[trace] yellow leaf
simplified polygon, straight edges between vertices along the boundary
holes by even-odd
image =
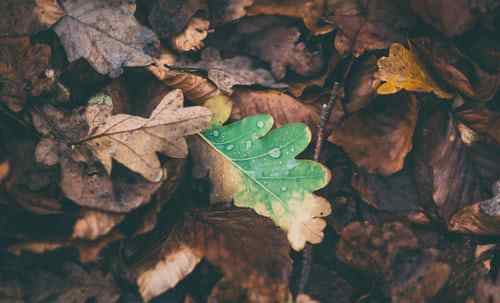
[[[452,95],[440,88],[436,82],[432,79],[430,75],[418,61],[416,55],[399,43],[395,43],[390,46],[389,56],[380,58],[377,63],[379,70],[377,76],[386,83],[382,84],[377,90],[378,94],[393,94],[403,89],[415,92],[432,92],[442,99],[450,99]]]

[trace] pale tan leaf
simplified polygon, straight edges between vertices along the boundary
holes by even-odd
[[[212,116],[211,112],[205,108],[196,106],[192,107],[182,108],[183,96],[181,90],[174,90],[165,96],[148,119],[125,114],[120,114],[108,117],[103,124],[95,125],[103,119],[93,119],[89,121],[91,131],[88,138],[84,140],[109,173],[111,172],[112,159],[116,160],[135,172],[140,174],[150,181],[157,182],[163,178],[164,174],[156,153],[160,152],[172,157],[181,158],[187,156],[187,145],[183,136],[196,134],[207,127]],[[90,117],[95,115],[86,115]]]

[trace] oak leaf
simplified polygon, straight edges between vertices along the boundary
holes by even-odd
[[[88,136],[83,141],[88,145],[95,155],[103,164],[107,172],[111,175],[112,158],[126,166],[131,170],[140,174],[150,181],[157,182],[162,178],[163,172],[156,154],[158,152],[177,158],[186,157],[188,152],[184,136],[196,134],[206,128],[212,116],[210,111],[202,107],[194,107],[182,108],[183,102],[182,90],[174,90],[165,96],[148,119],[136,116],[121,114],[111,116],[111,109],[109,104],[90,104],[86,110],[86,117],[90,127]]]
[[[437,83],[432,79],[430,75],[419,62],[416,56],[412,51],[407,49],[399,43],[391,44],[389,52],[389,57],[383,57],[379,59],[377,64],[379,69],[378,76],[381,80],[386,81],[376,90],[380,94],[393,94],[403,89],[415,92],[432,92],[442,99],[451,99],[451,95],[439,87]]]
[[[255,115],[223,127],[217,127],[203,133],[202,137],[213,149],[209,149],[200,142],[193,153],[197,153],[202,167],[196,174],[201,175],[208,170],[214,189],[211,197],[216,201],[230,201],[234,198],[235,206],[253,208],[258,214],[269,217],[279,226],[288,232],[288,238],[293,248],[299,250],[303,248],[306,242],[315,243],[321,242],[326,224],[322,218],[331,213],[331,206],[327,200],[311,193],[327,185],[331,177],[330,170],[317,162],[305,160],[298,160],[294,158],[308,146],[312,136],[307,126],[301,123],[288,124],[269,133],[274,122],[270,115]]]
[[[159,46],[158,38],[151,30],[139,24],[134,16],[135,6],[127,0],[104,1],[96,0],[89,1],[81,0],[66,0],[61,2],[65,15],[54,28],[64,47],[69,61],[72,62],[84,57],[97,72],[117,78],[122,72],[122,67],[145,66],[152,63],[151,51]]]

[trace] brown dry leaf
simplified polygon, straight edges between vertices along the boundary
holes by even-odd
[[[49,69],[49,62],[51,55],[51,50],[49,46],[40,44],[31,44],[29,37],[21,37],[19,38],[0,38],[0,96],[1,102],[8,106],[11,110],[17,112],[22,110],[26,102],[29,95],[38,96],[44,92],[50,90],[54,82],[46,74]]]
[[[297,27],[275,26],[256,33],[243,42],[247,43],[244,48],[249,54],[258,57],[271,65],[272,73],[277,80],[282,80],[285,76],[288,68],[299,75],[308,77],[316,74],[320,72],[324,64],[323,59],[320,54],[316,54],[307,49],[306,44],[300,40],[301,33]]]
[[[459,119],[468,126],[480,134],[485,135],[490,137],[500,145],[500,112],[489,110],[486,108],[477,107],[479,108],[472,108],[463,110],[459,110],[456,114]]]
[[[455,214],[451,219],[449,225],[450,230],[458,232],[475,234],[478,235],[498,235],[500,232],[500,181],[497,181],[493,187],[492,191],[494,196],[490,199],[484,200],[473,204],[464,208]]]
[[[307,124],[314,131],[319,123],[319,114],[316,109],[301,102],[287,94],[274,90],[265,90],[261,91],[244,89],[239,89],[230,97],[233,101],[233,110],[231,114],[231,119],[235,120],[239,120],[245,117],[258,114],[268,114],[273,117],[276,127],[280,127],[288,123],[301,122]]]
[[[87,138],[81,140],[88,145],[95,155],[103,164],[107,172],[111,175],[112,158],[126,166],[131,170],[140,174],[152,182],[159,182],[163,176],[161,165],[157,157],[156,151],[177,158],[183,158],[187,156],[187,144],[184,137],[198,133],[207,127],[212,116],[211,112],[207,109],[202,107],[191,107],[183,108],[183,95],[181,90],[174,90],[166,95],[148,119],[136,116],[121,114],[110,116],[109,104],[90,104],[86,110],[86,118],[90,128]]]
[[[128,0],[103,1],[97,0],[86,1],[78,0],[67,0],[61,3],[66,15],[60,20],[54,28],[65,50],[69,61],[73,62],[81,58],[85,58],[97,72],[115,78],[123,72],[122,67],[147,66],[153,62],[151,52],[160,45],[155,34],[149,29],[139,24],[134,16],[135,6]]]
[[[413,156],[415,177],[420,202],[431,214],[436,215],[448,222],[456,212],[476,202],[490,198],[488,193],[491,185],[500,178],[500,168],[497,164],[500,160],[500,147],[481,141],[468,142],[463,140],[460,127],[455,117],[448,113],[446,106],[438,106],[438,108],[429,109],[431,112],[416,136]]]
[[[179,52],[184,52],[197,51],[203,48],[204,46],[203,40],[208,36],[208,32],[210,24],[208,20],[201,18],[193,17],[189,22],[185,30],[181,33],[171,38],[171,43],[174,49]]]
[[[377,209],[393,213],[407,215],[419,211],[418,200],[418,196],[415,183],[407,168],[390,176],[382,176],[368,173],[364,171],[360,171],[354,174],[352,178],[352,185],[355,190],[358,191],[363,201]]]
[[[135,264],[131,270],[132,277],[137,283],[143,299],[147,301],[173,287],[190,273],[199,261],[204,258],[221,269],[226,278],[248,290],[250,302],[283,302],[288,293],[288,281],[291,270],[291,260],[289,256],[289,246],[285,234],[273,225],[269,219],[260,216],[251,210],[245,209],[213,209],[201,211],[194,211],[186,215],[183,221],[176,226],[160,249],[148,250],[149,255],[154,251],[155,255],[143,259],[143,263]]]
[[[98,303],[110,303],[117,302],[120,297],[120,292],[118,287],[110,274],[106,274],[98,268],[85,268],[75,263],[64,262],[61,266],[52,267],[48,270],[41,267],[30,270],[29,274],[20,272],[17,276],[22,295],[26,302],[40,303],[44,302],[65,303],[71,302],[78,303],[84,303],[91,299]]]
[[[236,85],[252,85],[256,84],[269,87],[286,87],[286,84],[277,84],[270,72],[265,69],[256,67],[252,59],[244,56],[237,56],[230,58],[222,58],[219,51],[210,47],[203,50],[200,61],[196,62],[191,62],[187,60],[177,62],[174,66],[182,68],[198,68],[208,71],[208,78],[215,83],[218,88],[229,95],[233,93],[233,87]]]
[[[333,26],[322,21],[324,14],[326,3],[328,1],[322,0],[293,0],[277,1],[255,0],[253,4],[246,9],[247,15],[251,16],[260,15],[274,15],[294,17],[303,19],[305,25],[314,35],[321,35],[333,31]]]
[[[364,56],[360,58],[353,64],[350,76],[346,80],[345,88],[346,100],[345,109],[346,107],[347,112],[352,113],[357,111],[363,108],[370,103],[377,94],[376,91],[382,81],[376,77],[377,67],[377,57],[370,55],[372,56]]]
[[[368,106],[361,110],[352,114],[334,126],[332,134],[328,140],[333,143],[340,145],[344,150],[357,165],[366,169],[371,173],[377,173],[383,175],[390,175],[402,169],[406,156],[411,150],[413,145],[412,140],[417,118],[418,109],[416,97],[404,93],[395,95],[379,97]]]
[[[439,97],[445,99],[449,99],[453,96],[441,89],[436,82],[432,79],[430,75],[419,62],[416,56],[412,51],[407,49],[399,43],[391,44],[389,52],[389,57],[382,57],[377,62],[379,70],[377,77],[385,82],[376,90],[380,94],[393,94],[403,89],[415,92],[433,92]]]
[[[473,28],[475,24],[479,21],[482,16],[486,15],[489,11],[493,11],[500,4],[496,1],[481,0],[479,1],[453,0],[410,0],[411,9],[425,22],[431,25],[448,37],[458,36]]]
[[[305,294],[299,294],[296,299],[295,303],[351,303],[354,289],[352,285],[345,280],[336,272],[318,264],[313,264],[311,269],[309,282],[305,289]]]
[[[151,26],[161,39],[169,39],[182,32],[186,27],[191,19],[198,11],[207,9],[207,1],[203,0],[154,0],[149,3],[151,7],[148,19]]]
[[[339,29],[335,37],[335,46],[339,53],[343,55],[351,53],[358,57],[362,55],[365,51],[388,48],[392,43],[405,41],[405,35],[414,25],[415,19],[411,13],[405,1],[381,0],[332,0],[327,3],[329,13],[326,19],[333,24]]]
[[[30,35],[47,29],[57,22],[65,13],[59,5],[57,0],[25,0],[21,1],[17,0],[4,0],[0,2],[0,36],[13,36]]]
[[[187,99],[199,105],[203,105],[208,98],[222,94],[220,90],[209,80],[201,76],[191,73],[178,71],[169,69],[162,66],[151,65],[148,70],[158,79],[170,87],[182,90],[186,98]]]
[[[415,50],[421,59],[428,63],[428,64],[442,80],[459,91],[461,93],[473,99],[481,101],[489,101],[495,96],[500,84],[500,76],[496,74],[491,74],[483,70],[481,67],[466,56],[453,44],[439,39],[421,38],[414,41]]]
[[[149,182],[142,177],[129,171],[122,166],[118,166],[119,171],[111,178],[104,168],[87,148],[87,144],[83,144],[74,149],[70,148],[72,142],[78,142],[88,138],[89,128],[83,107],[66,113],[50,106],[46,106],[32,113],[35,126],[44,136],[38,145],[37,150],[38,160],[47,165],[61,163],[61,189],[68,198],[83,206],[114,212],[127,212],[149,201],[153,193],[161,186],[161,182],[155,183]],[[111,105],[102,102],[101,106],[93,105],[95,116],[94,123],[105,122],[112,109]],[[203,124],[207,124],[211,115],[206,109],[201,110],[209,115],[201,120]],[[169,167],[169,160],[163,166],[156,169],[160,172]],[[167,99],[174,96],[181,97],[177,91]],[[138,117],[142,122],[149,121],[148,119]],[[170,100],[180,102],[183,98]],[[177,118],[168,116],[168,120]],[[157,117],[156,121],[160,121],[162,117]],[[135,134],[142,134],[139,129]],[[158,107],[157,114],[162,108]],[[157,155],[153,154],[156,160]]]
[[[500,303],[500,290],[499,281],[492,279],[490,275],[485,275],[476,282],[475,290],[474,295],[474,303]]]
[[[218,25],[229,22],[239,19],[243,17],[247,14],[246,9],[254,3],[254,0],[211,0],[208,4],[210,11],[211,16],[211,20],[213,24]]]
[[[440,260],[439,253],[436,249],[423,249],[417,238],[412,230],[400,222],[385,223],[381,227],[365,222],[354,222],[347,226],[341,233],[341,239],[337,246],[337,256],[344,262],[356,268],[374,273],[381,279],[383,289],[391,299],[392,302],[399,302],[410,303],[417,302],[422,303],[427,302],[439,292],[446,284],[450,277],[452,268],[449,263]]]
[[[81,213],[81,217],[75,222],[73,229],[73,233],[71,237],[77,239],[81,239],[94,240],[102,236],[107,234],[117,225],[125,219],[125,214],[108,213],[100,211],[92,210],[88,210],[84,209]]]

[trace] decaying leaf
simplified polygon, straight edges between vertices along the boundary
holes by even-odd
[[[210,24],[208,20],[202,19],[204,18],[193,17],[189,22],[185,30],[180,34],[175,36],[171,39],[171,43],[175,50],[179,52],[183,52],[196,51],[202,49],[204,46],[203,40],[207,37]]]
[[[456,212],[476,202],[488,199],[488,194],[491,184],[500,178],[500,168],[497,164],[500,156],[499,147],[479,141],[469,145],[463,141],[456,118],[445,111],[443,106],[433,110],[429,118],[424,122],[416,137],[413,157],[415,162],[415,179],[419,196],[420,204],[432,213],[436,213],[441,218],[448,222]]]
[[[208,4],[210,10],[212,23],[219,25],[220,24],[230,22],[238,19],[243,17],[247,14],[246,9],[253,4],[254,0],[211,0]]]
[[[305,43],[300,40],[301,33],[297,27],[275,26],[277,27],[270,27],[249,37],[249,41],[246,41],[246,48],[249,54],[256,56],[267,62],[271,65],[272,74],[278,80],[283,79],[287,73],[287,68],[301,76],[312,76],[320,72],[323,66],[323,59],[319,54],[315,54],[307,48]]]
[[[170,160],[161,167],[155,151],[150,150],[145,155],[141,153],[141,149],[147,149],[143,144],[156,145],[160,151],[175,151],[177,156],[186,156],[187,147],[181,134],[201,131],[210,122],[211,114],[207,109],[199,107],[184,110],[180,107],[182,103],[182,94],[179,90],[167,95],[151,115],[152,119],[146,119],[138,116],[122,115],[110,116],[112,109],[109,97],[101,96],[94,99],[86,109],[78,108],[70,112],[64,112],[53,107],[46,106],[32,113],[35,126],[44,136],[38,144],[36,153],[38,161],[46,165],[61,164],[61,188],[66,196],[80,205],[115,212],[127,212],[149,201],[152,195],[160,186],[162,182],[150,182],[139,175],[124,171],[111,178],[105,169],[109,172],[112,158],[107,152],[113,151],[104,147],[115,148],[115,155],[126,164],[133,163],[135,169],[141,170],[150,179],[161,177]],[[99,163],[92,151],[101,157],[105,162]],[[121,119],[122,124],[108,124],[117,119]],[[78,142],[75,149],[70,147]],[[177,147],[171,142],[181,144]],[[162,132],[155,138],[156,132]],[[119,128],[122,132],[114,132]],[[173,133],[168,131],[171,126]]]
[[[122,222],[126,215],[121,214],[111,213],[106,213],[101,211],[91,210],[84,210],[81,217],[75,223],[73,230],[72,238],[94,240],[106,234],[117,225]]]
[[[59,5],[57,0],[25,0],[21,1],[15,0],[5,0],[0,3],[0,36],[13,36],[30,35],[47,29],[58,21],[65,13]]]
[[[378,60],[378,69],[379,67],[378,77],[385,82],[376,90],[380,94],[393,94],[403,89],[416,92],[432,92],[442,99],[449,99],[453,96],[440,88],[436,82],[432,79],[430,75],[418,61],[416,56],[412,51],[407,49],[399,43],[391,44],[389,52],[389,57],[383,57]]]
[[[202,53],[201,61],[195,63],[179,61],[174,65],[178,67],[199,68],[208,71],[208,78],[215,83],[220,90],[229,94],[232,94],[234,85],[249,85],[258,84],[263,86],[272,87],[276,86],[283,87],[283,85],[277,85],[272,75],[266,70],[262,68],[254,67],[255,64],[250,57],[238,56],[225,59],[221,58],[220,52],[216,49],[212,48],[206,48]]]
[[[259,214],[271,218],[279,226],[288,232],[288,238],[293,248],[299,250],[303,248],[306,242],[319,243],[323,237],[323,230],[327,223],[322,219],[332,211],[328,200],[310,193],[325,186],[329,182],[331,175],[327,168],[316,162],[305,160],[296,160],[295,157],[307,147],[311,139],[311,132],[304,123],[288,124],[271,132],[266,136],[272,127],[274,122],[270,115],[255,115],[223,127],[217,127],[203,133],[203,139],[211,146],[212,150],[202,145],[197,147],[198,159],[205,162],[201,164],[202,168],[197,175],[209,172],[214,188],[212,198],[216,201],[229,201],[234,198],[235,206],[252,208]]]
[[[322,21],[327,1],[321,0],[309,0],[305,1],[299,0],[273,1],[259,0],[255,0],[252,6],[247,8],[247,14],[251,16],[264,14],[265,15],[278,15],[282,16],[295,17],[303,19],[304,24],[313,34],[318,35],[325,34],[333,30],[333,26]]]
[[[37,96],[50,89],[54,81],[45,75],[49,68],[49,62],[51,55],[51,50],[49,46],[41,44],[31,44],[29,37],[21,37],[19,38],[0,38],[0,101],[6,105],[13,111],[17,112],[23,109],[29,95],[33,95]]]
[[[407,154],[411,151],[413,144],[412,139],[416,124],[418,111],[416,98],[405,93],[401,93],[396,95],[379,97],[368,106],[363,109],[352,114],[335,126],[329,139],[333,143],[340,145],[344,150],[357,165],[366,169],[370,172],[385,175],[389,175],[402,169]]]
[[[152,63],[151,51],[159,45],[159,41],[151,30],[139,24],[134,16],[135,8],[128,0],[103,1],[97,0],[88,1],[82,0],[66,0],[61,2],[65,15],[54,28],[64,47],[69,61],[72,62],[84,57],[97,72],[117,78],[122,72],[122,67],[146,66]]]
[[[184,136],[196,134],[206,128],[212,116],[209,110],[202,107],[193,107],[183,108],[183,96],[181,90],[174,90],[165,96],[148,119],[136,116],[121,114],[111,116],[110,104],[90,104],[86,109],[86,118],[89,124],[89,132],[87,138],[83,139],[104,166],[107,172],[111,175],[112,158],[123,164],[133,171],[139,173],[151,182],[158,182],[163,176],[161,165],[155,152],[160,152],[172,157],[179,158],[186,157],[188,152]]]
[[[381,0],[334,0],[332,1],[327,1],[327,15],[325,19],[337,27],[339,30],[335,37],[335,46],[338,52],[342,55],[352,53],[359,58],[365,51],[388,48],[392,43],[405,41],[405,34],[413,27],[415,20],[410,11],[405,1]]]
[[[469,108],[471,109],[459,110],[456,115],[467,125],[473,129],[477,132],[481,134],[489,136],[499,144],[500,144],[500,112],[489,110],[486,108]]]
[[[115,282],[110,274],[106,274],[97,268],[86,269],[75,263],[66,262],[55,268],[50,268],[50,271],[43,268],[37,268],[30,270],[28,274],[21,272],[13,277],[17,277],[14,281],[18,283],[22,298],[27,302],[41,303],[44,302],[65,303],[69,302],[80,303],[84,303],[91,299],[98,303],[110,303],[117,302],[120,297],[120,292]]]
[[[494,73],[491,74],[483,70],[480,66],[465,55],[455,46],[451,43],[428,38],[415,39],[413,44],[416,51],[420,58],[426,62],[444,82],[455,88],[461,93],[471,98],[481,101],[490,101],[496,94],[500,85],[500,77]]]
[[[154,0],[150,2],[151,8],[148,19],[153,29],[158,35],[161,38],[168,39],[182,32],[186,27],[193,16],[200,10],[206,9],[207,3],[203,0]]]
[[[259,216],[250,210],[240,209],[211,209],[202,211],[193,211],[187,214],[182,222],[177,225],[159,249],[146,252],[150,256],[142,259],[142,263],[134,264],[130,271],[132,279],[136,281],[143,299],[147,301],[173,287],[188,275],[203,257],[221,269],[225,278],[237,283],[251,294],[249,302],[283,302],[288,293],[288,281],[291,270],[291,260],[289,256],[289,246],[283,232],[276,228],[269,219]]]
[[[258,114],[267,114],[272,116],[275,122],[276,127],[280,127],[288,123],[302,122],[309,126],[314,131],[319,122],[319,113],[311,106],[309,106],[286,94],[275,90],[262,90],[257,91],[251,90],[239,89],[230,97],[233,101],[233,110],[230,117],[235,120],[239,120],[245,117]]]

